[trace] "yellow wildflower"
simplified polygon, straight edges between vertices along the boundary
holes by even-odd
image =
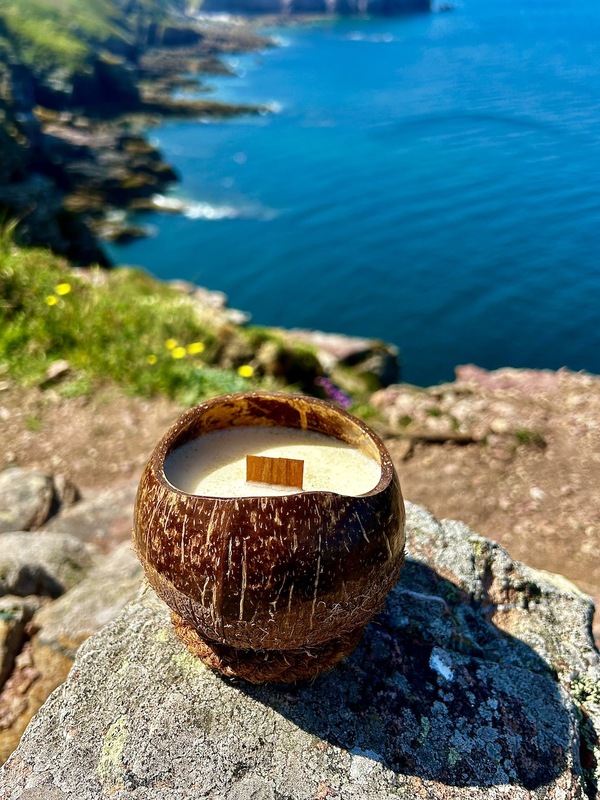
[[[186,353],[186,348],[181,346],[175,346],[177,347],[173,348],[171,354],[173,358],[177,359],[181,359],[185,357]]]
[[[55,288],[55,291],[58,295],[63,296],[71,292],[71,288],[72,288],[70,284],[66,282],[58,284]]]
[[[237,371],[238,375],[244,378],[251,378],[254,374],[254,369],[250,364],[246,364],[240,366]]]
[[[175,338],[170,338],[165,341],[165,347],[169,350],[173,350],[178,346],[178,342]]]
[[[152,365],[156,364],[158,359],[156,355],[154,354],[150,354],[147,356],[147,360],[148,364]]]
[[[46,296],[45,301],[48,306],[55,306],[58,302],[58,298],[54,295],[50,295]]]
[[[191,355],[195,355],[204,352],[205,348],[205,344],[199,341],[190,343],[187,347],[187,352]]]

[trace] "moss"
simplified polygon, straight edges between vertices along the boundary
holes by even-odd
[[[447,756],[449,768],[453,768],[462,758],[461,753],[454,747],[450,747],[448,750],[448,754]]]
[[[418,745],[422,745],[428,737],[431,727],[430,720],[426,717],[422,717],[420,723],[420,729],[419,734],[417,740]]]
[[[156,641],[160,643],[164,643],[168,642],[170,637],[169,632],[166,628],[160,628],[156,633],[154,637]]]

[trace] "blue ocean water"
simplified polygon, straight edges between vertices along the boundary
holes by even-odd
[[[281,38],[279,47],[230,59],[238,74],[209,80],[217,95],[225,100],[271,104],[273,114],[221,122],[168,122],[151,133],[183,178],[175,193],[189,201],[188,215],[142,217],[158,228],[156,237],[109,249],[117,262],[140,264],[161,278],[182,277],[228,293],[231,305],[251,312],[257,324],[307,327],[382,338],[402,348],[404,380],[425,386],[452,378],[454,365],[471,361],[487,368],[506,366],[583,369],[600,374],[600,36],[600,4],[595,0],[569,5],[554,0],[463,0],[449,13],[396,18],[330,21],[269,31]]]

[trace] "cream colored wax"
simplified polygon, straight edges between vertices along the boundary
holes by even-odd
[[[174,450],[165,460],[165,475],[172,485],[188,493],[216,497],[233,497],[279,495],[294,493],[301,490],[288,487],[280,487],[267,484],[246,482],[246,455],[253,455],[302,459],[304,463],[303,491],[331,491],[342,495],[357,496],[365,493],[376,487],[381,475],[380,464],[353,447],[334,438],[317,433],[282,427],[254,427],[250,426],[220,430],[203,435]]]

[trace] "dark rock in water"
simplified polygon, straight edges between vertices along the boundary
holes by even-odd
[[[152,229],[144,226],[133,225],[125,221],[107,220],[99,223],[96,229],[98,234],[104,241],[115,242],[121,244],[129,243],[138,239],[145,238],[152,234]]]
[[[151,800],[208,797],[217,800],[261,798],[370,800],[423,797],[438,800],[543,800],[593,797],[596,790],[600,720],[600,657],[590,638],[590,601],[563,578],[538,572],[512,561],[500,547],[456,522],[438,522],[426,512],[408,503],[408,559],[400,581],[391,594],[383,613],[370,625],[357,650],[336,669],[310,684],[254,686],[224,679],[212,673],[185,650],[173,632],[166,607],[149,590],[81,648],[63,689],[53,694],[28,727],[20,745],[0,773],[3,800],[43,797],[76,800],[141,798]]]

